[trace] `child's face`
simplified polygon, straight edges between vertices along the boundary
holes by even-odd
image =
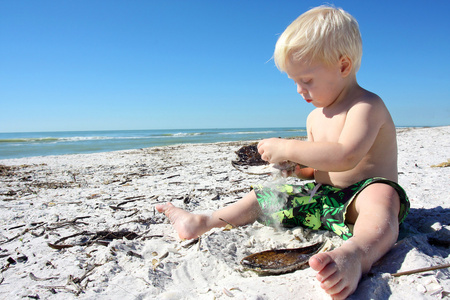
[[[320,62],[312,62],[296,61],[292,59],[289,59],[286,66],[286,72],[289,78],[293,79],[297,86],[297,91],[307,102],[312,104],[317,107],[327,107],[333,104],[337,99],[341,93],[345,85],[341,70],[340,63],[330,66]]]

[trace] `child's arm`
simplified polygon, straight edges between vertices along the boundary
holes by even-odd
[[[385,106],[378,97],[369,101],[362,101],[357,104],[348,111],[345,123],[339,137],[336,142],[318,141],[307,141],[276,139],[269,139],[261,141],[257,147],[263,159],[273,163],[288,160],[311,167],[318,170],[336,172],[349,170],[355,167],[366,155],[374,144],[376,138],[382,125],[386,118],[385,113],[386,110],[378,106]]]
[[[290,177],[290,176],[299,178],[305,180],[314,180],[314,169],[300,164],[296,164],[295,167],[289,170],[282,171],[282,176],[286,177]],[[307,125],[307,141],[313,141],[313,137],[310,129],[310,125],[308,121],[309,117],[308,116]],[[287,161],[291,164],[292,162]]]

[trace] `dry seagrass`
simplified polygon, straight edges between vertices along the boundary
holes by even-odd
[[[289,171],[293,171],[297,164],[289,161],[287,161],[275,164],[270,164],[262,159],[260,154],[257,148],[258,143],[253,143],[248,145],[243,146],[235,152],[238,156],[238,160],[232,161],[231,164],[238,170],[247,174],[254,175],[266,175],[275,174],[280,172],[284,170]]]

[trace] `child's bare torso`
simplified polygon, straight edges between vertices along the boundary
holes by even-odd
[[[376,137],[367,153],[354,168],[348,170],[336,172],[331,172],[315,170],[314,174],[316,182],[332,185],[338,187],[345,187],[364,179],[374,177],[383,177],[396,182],[398,178],[397,163],[397,154],[396,131],[395,126],[388,111],[380,98],[373,94],[369,94],[369,99],[363,99],[367,102],[373,101],[378,119],[376,123],[367,125],[377,127]],[[309,138],[315,142],[340,142],[340,138],[348,117],[350,109],[355,109],[355,104],[348,104],[349,108],[344,108],[338,113],[331,113],[321,108],[319,108],[312,112],[309,121]],[[353,128],[352,130],[356,130],[359,128]],[[347,128],[347,134],[349,129]]]

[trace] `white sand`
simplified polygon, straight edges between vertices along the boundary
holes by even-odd
[[[237,299],[328,299],[315,280],[313,270],[309,268],[285,275],[260,277],[253,273],[242,269],[239,262],[245,255],[262,250],[307,245],[327,237],[336,246],[342,242],[330,232],[312,232],[300,229],[290,230],[277,230],[256,224],[227,231],[217,229],[203,235],[200,242],[195,244],[180,241],[164,216],[154,211],[154,204],[168,201],[194,212],[210,212],[237,200],[247,192],[250,185],[273,179],[266,176],[252,176],[237,172],[229,162],[236,158],[234,153],[243,143],[218,143],[214,144],[186,145],[83,155],[71,155],[0,160],[0,165],[12,166],[8,170],[0,169],[0,299],[38,298],[43,299],[226,299],[233,296]],[[364,276],[352,299],[432,299],[449,297],[450,289],[450,268],[393,278],[392,273],[449,263],[450,219],[449,201],[450,167],[433,168],[429,166],[445,162],[450,158],[450,126],[437,128],[399,129],[399,183],[406,189],[411,201],[411,212],[402,228],[399,242],[372,270],[371,276]],[[126,230],[139,235],[134,239],[115,239],[108,244],[86,243],[102,230],[114,232]],[[49,247],[48,243],[76,246],[59,250]]]

